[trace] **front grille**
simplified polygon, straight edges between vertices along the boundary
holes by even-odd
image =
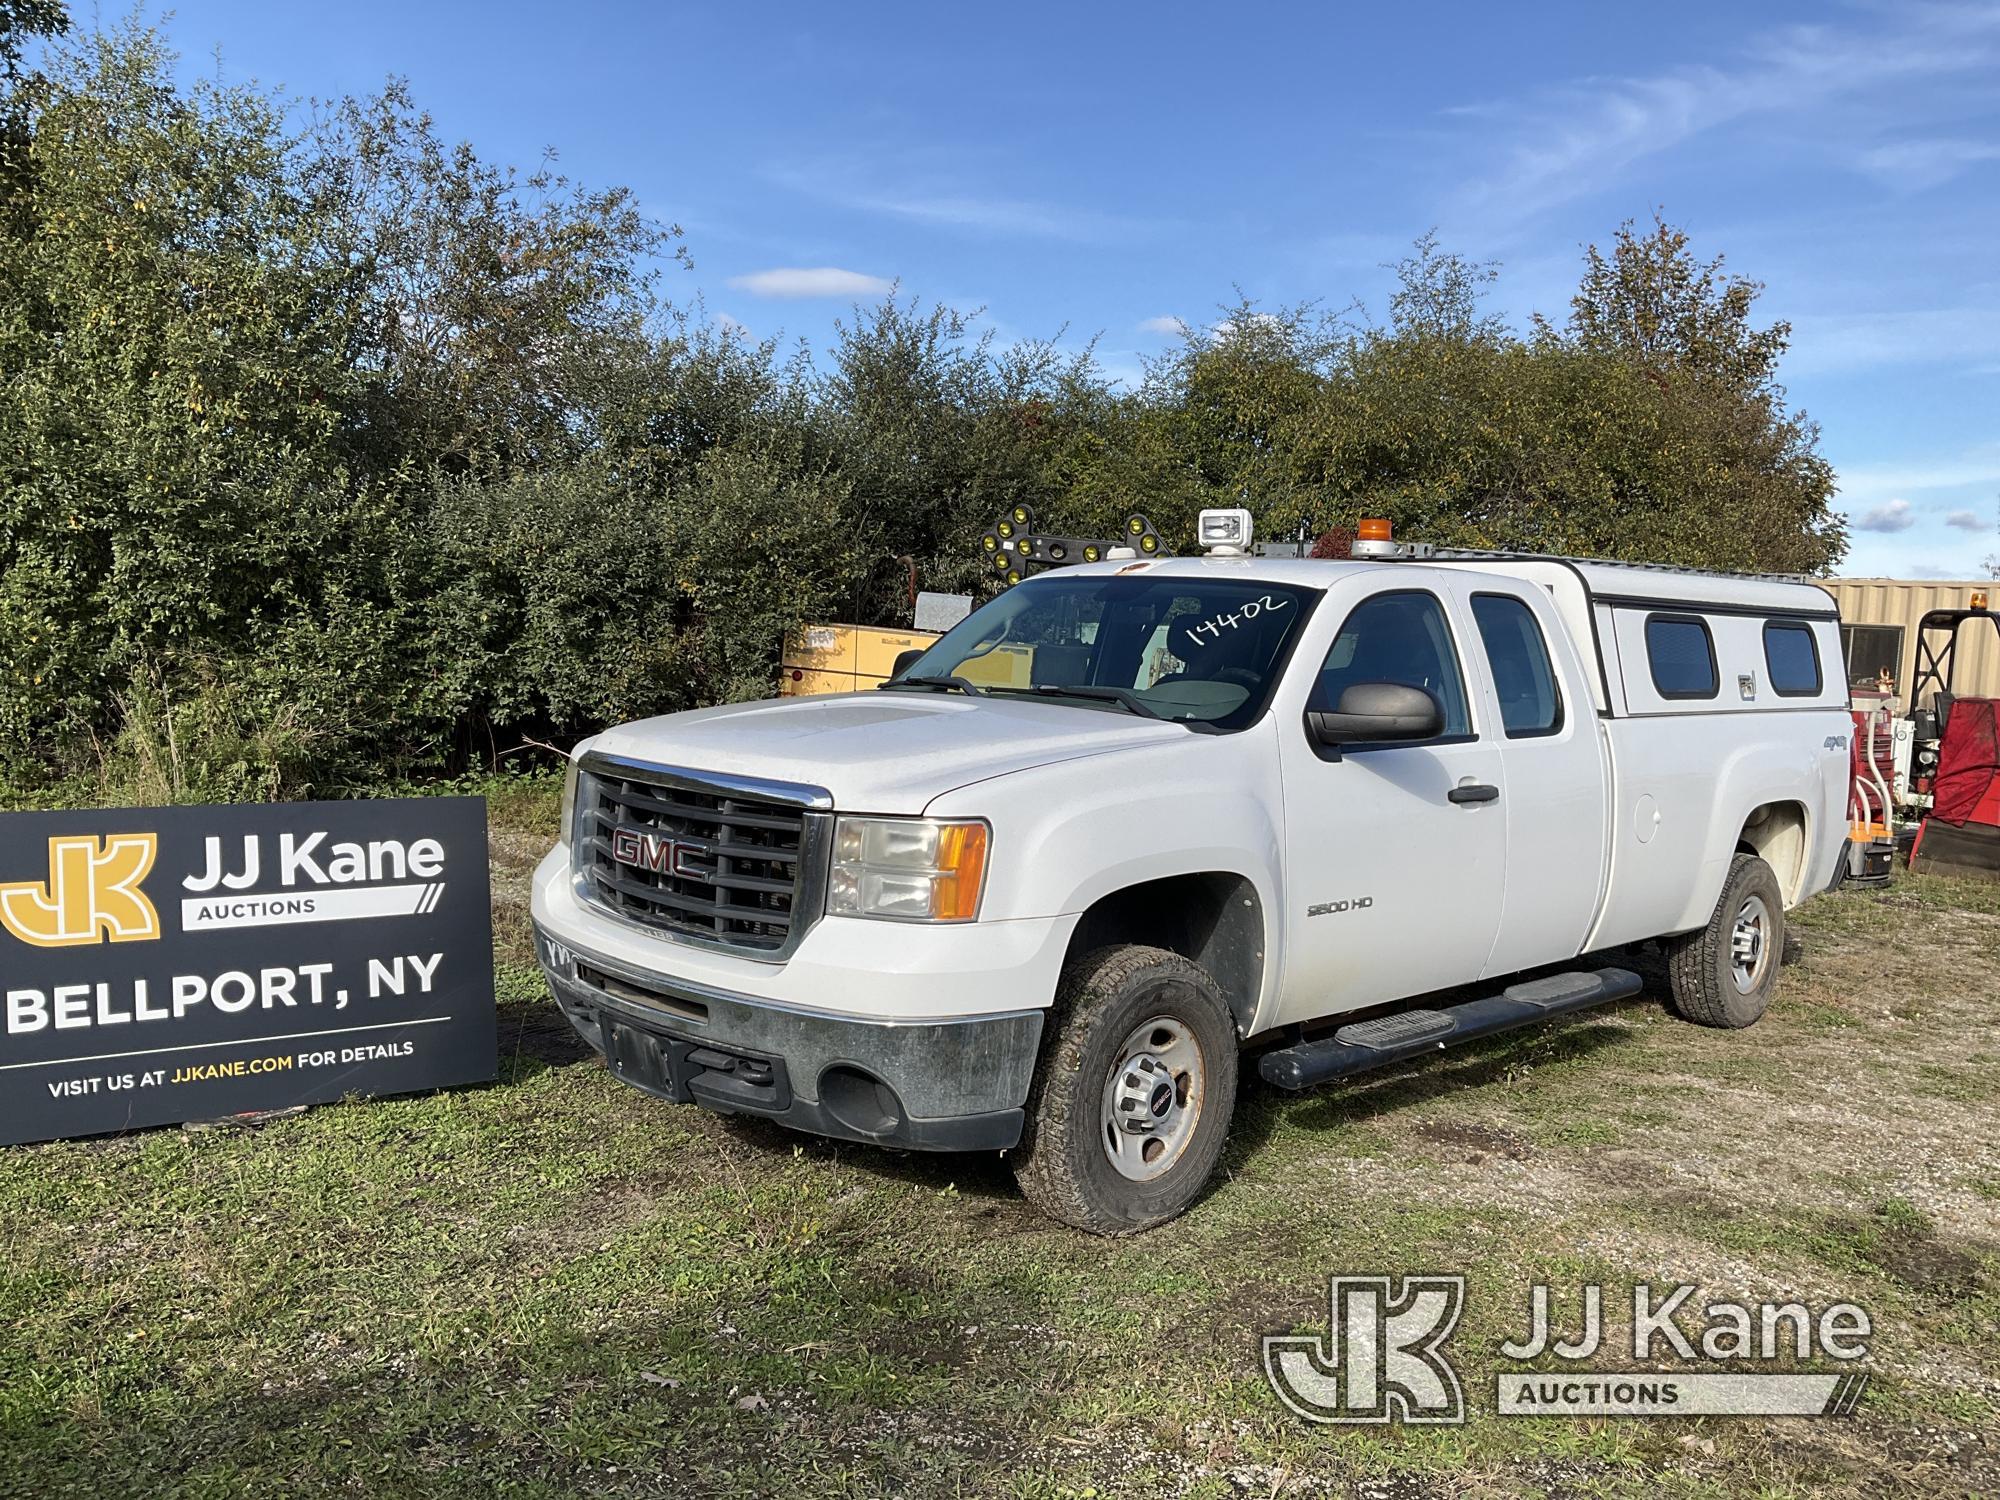
[[[767,798],[652,779],[621,769],[586,771],[579,789],[579,864],[592,897],[614,912],[669,933],[748,951],[770,952],[786,948],[796,922],[810,920],[799,899],[807,861],[809,815],[802,808]]]

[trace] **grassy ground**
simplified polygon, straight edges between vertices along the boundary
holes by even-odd
[[[448,1095],[324,1108],[252,1131],[180,1132],[12,1149],[0,1161],[0,1495],[960,1494],[1055,1495],[2000,1493],[2000,888],[1904,877],[1890,892],[1822,897],[1797,915],[1805,949],[1770,1017],[1748,1034],[1714,1034],[1675,1022],[1649,999],[1304,1098],[1247,1097],[1220,1182],[1184,1221],[1134,1241],[1094,1241],[1051,1226],[1023,1208],[997,1159],[904,1157],[817,1141],[657,1102],[615,1085],[558,1022],[529,963],[524,878],[553,825],[553,787],[533,780],[495,789],[494,842],[503,1064],[497,1085]],[[1529,1280],[1700,1281],[1708,1293],[1858,1300],[1875,1313],[1874,1384],[1852,1420],[1519,1421],[1489,1415],[1497,1342],[1519,1328]],[[1467,1427],[1431,1432],[1310,1428],[1281,1409],[1258,1373],[1260,1333],[1324,1326],[1327,1273],[1467,1271],[1472,1293],[1455,1347],[1478,1409]]]

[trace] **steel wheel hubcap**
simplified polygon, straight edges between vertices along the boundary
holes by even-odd
[[[1771,925],[1770,912],[1762,898],[1752,895],[1745,900],[1736,917],[1731,933],[1731,976],[1738,993],[1748,994],[1755,990],[1763,978],[1769,960]]]
[[[1190,1030],[1179,1021],[1163,1015],[1144,1022],[1125,1037],[1104,1088],[1101,1124],[1103,1150],[1114,1169],[1129,1180],[1146,1181],[1163,1175],[1179,1160],[1192,1136],[1202,1108],[1205,1073],[1201,1051]]]

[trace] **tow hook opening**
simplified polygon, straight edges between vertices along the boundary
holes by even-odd
[[[906,1113],[894,1088],[864,1071],[849,1064],[837,1064],[825,1070],[819,1077],[820,1100],[827,1112],[849,1129],[868,1136],[893,1136],[904,1128]]]

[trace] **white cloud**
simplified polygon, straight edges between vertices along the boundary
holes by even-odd
[[[1059,239],[1088,238],[1081,221],[1057,207],[1029,200],[972,197],[963,195],[890,194],[862,195],[852,201],[854,206],[868,208],[897,216],[954,227]]]
[[[1227,341],[1239,333],[1239,321],[1234,319],[1222,319],[1211,325],[1208,331],[1211,337],[1218,342]],[[1269,326],[1279,325],[1283,321],[1274,314],[1253,310],[1241,321],[1245,332],[1248,326],[1262,325]]]
[[[1968,532],[1977,533],[1986,531],[1994,522],[1970,510],[1954,510],[1945,517],[1945,525]]]
[[[1909,500],[1897,498],[1871,509],[1853,522],[1855,529],[1868,532],[1893,533],[1909,530],[1916,522]]]
[[[1831,314],[1802,313],[1793,319],[1793,341],[1784,366],[1787,375],[1837,373],[1894,364],[1943,363],[1988,355],[2000,340],[2000,303],[1976,303],[1964,306]]]
[[[1829,109],[1887,88],[1956,75],[1976,77],[2000,55],[2000,7],[1915,7],[1895,13],[1894,27],[1856,30],[1800,25],[1764,32],[1724,64],[1684,64],[1649,76],[1585,79],[1514,111],[1511,132],[1488,115],[1480,124],[1508,140],[1500,163],[1467,186],[1465,197],[1472,206],[1517,223],[1562,202],[1613,186],[1635,164],[1724,126],[1753,117],[1779,117],[1795,127]]]
[[[1142,320],[1137,326],[1138,331],[1172,337],[1177,337],[1186,331],[1186,326],[1181,319],[1170,316],[1158,316]]]
[[[727,335],[748,337],[750,333],[747,325],[727,312],[718,311],[713,314],[712,321],[717,328]]]
[[[2000,160],[2000,144],[1946,138],[1905,141],[1873,148],[1861,154],[1860,168],[1896,190],[1918,191],[1942,184],[1974,165]]]
[[[2000,443],[1988,443],[1920,464],[1838,465],[1838,490],[1848,512],[1910,494],[1946,491],[1989,491],[2000,484]],[[1937,503],[1975,500],[1975,494],[1939,495]]]
[[[873,297],[891,293],[896,285],[890,280],[854,271],[831,267],[812,268],[774,268],[729,278],[730,285],[758,296],[776,298]]]
[[[901,182],[890,184],[879,163],[831,161],[792,164],[768,170],[765,175],[778,185],[844,209],[881,214],[957,230],[1092,243],[1129,239],[1146,228],[1138,221],[1103,212],[1033,199],[967,193],[955,185],[966,177],[962,165],[921,158],[909,164]]]

